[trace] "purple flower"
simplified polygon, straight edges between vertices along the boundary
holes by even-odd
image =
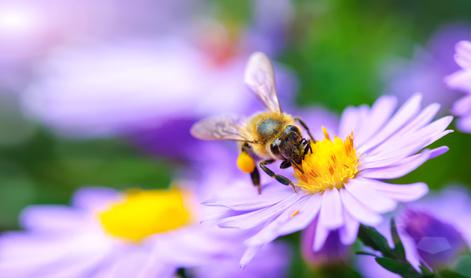
[[[455,262],[459,255],[464,251],[471,246],[471,231],[468,229],[471,224],[471,198],[469,192],[462,188],[455,187],[451,187],[438,194],[432,195],[416,203],[407,204],[409,205],[399,213],[397,218],[399,234],[404,244],[407,258],[414,266],[418,268],[421,261],[435,269],[449,265]],[[366,277],[399,277],[390,273],[378,266],[372,258],[368,257],[360,257],[359,263],[360,270],[364,273]],[[378,228],[390,241],[387,225],[382,225]]]
[[[35,0],[51,8],[48,14],[59,15],[48,20],[45,25],[58,33],[58,42],[50,43],[53,47],[46,55],[42,54],[34,60],[34,80],[29,80],[30,88],[14,88],[23,92],[25,112],[33,118],[63,135],[74,137],[88,137],[118,136],[128,139],[146,152],[182,159],[199,143],[188,135],[188,123],[210,114],[222,112],[235,113],[254,109],[255,98],[247,90],[241,79],[247,54],[255,49],[269,49],[267,41],[276,37],[278,46],[282,45],[280,36],[274,36],[280,29],[285,29],[291,15],[289,1],[277,0],[277,4],[256,1],[253,27],[249,25],[248,30],[230,29],[213,19],[203,18],[194,11],[206,3],[199,1],[138,0],[130,5],[121,3],[117,0],[91,1],[87,0],[79,5],[71,4],[64,5],[57,0]],[[279,68],[278,81],[291,102],[296,85],[293,75]],[[44,9],[36,3],[29,3],[30,8],[44,18]],[[32,65],[29,58],[23,70],[30,73]],[[5,68],[11,73],[13,68],[9,65]],[[173,134],[169,135],[169,127]]]
[[[341,117],[337,136],[331,136],[325,129],[325,139],[312,143],[312,152],[306,155],[301,166],[303,171],[294,168],[296,192],[291,188],[275,183],[264,184],[262,195],[247,190],[236,191],[232,189],[206,202],[206,205],[226,208],[226,214],[219,215],[217,222],[220,227],[242,229],[256,229],[258,233],[246,240],[247,250],[241,260],[242,265],[247,264],[260,248],[280,236],[303,230],[316,220],[316,228],[312,248],[314,252],[319,251],[324,245],[329,234],[334,231],[338,232],[342,243],[348,245],[355,240],[360,223],[375,225],[382,221],[381,214],[394,210],[398,202],[409,202],[422,197],[428,190],[424,183],[417,183],[402,185],[391,184],[384,181],[401,177],[411,172],[428,160],[445,153],[449,148],[423,149],[452,131],[446,129],[452,120],[450,116],[432,121],[439,109],[439,104],[432,104],[421,110],[421,95],[414,95],[396,111],[397,103],[396,98],[388,96],[382,97],[371,107],[366,106],[347,108]]]
[[[450,264],[459,254],[465,250],[466,243],[459,231],[451,225],[438,219],[426,211],[416,210],[407,210],[405,214],[402,225],[405,233],[413,240],[416,245],[419,257],[430,266],[434,268]]]
[[[172,1],[164,0],[138,0],[128,3],[118,0],[105,0],[101,1],[85,0],[78,2],[58,0],[37,0],[25,1],[5,0],[0,3],[0,36],[2,40],[0,47],[0,88],[19,91],[24,89],[24,85],[29,83],[35,70],[35,65],[39,63],[56,49],[71,43],[79,44],[107,40],[114,40],[126,37],[133,37],[152,36],[166,34],[173,34],[183,26],[188,24],[195,7],[203,4],[198,0],[176,0]]]
[[[158,190],[134,190],[122,193],[107,188],[83,188],[76,193],[71,206],[37,205],[25,209],[21,217],[21,223],[26,231],[5,233],[0,238],[0,272],[7,277],[120,277],[171,277],[177,268],[187,268],[214,265],[228,267],[228,271],[234,271],[231,261],[237,266],[236,254],[242,254],[244,247],[240,244],[243,234],[209,227],[199,223],[196,195],[182,189]],[[278,247],[268,247],[275,263],[278,257],[286,255],[286,249],[281,249],[279,254]],[[269,262],[265,266],[281,270],[285,267],[274,266]]]
[[[345,262],[348,258],[350,252],[350,248],[342,243],[340,239],[340,235],[338,230],[331,232],[328,236],[325,242],[323,247],[318,251],[314,252],[313,248],[314,240],[317,227],[317,221],[313,221],[302,233],[301,242],[302,254],[305,261],[309,264],[313,266],[326,265],[330,265]]]
[[[471,132],[471,62],[471,42],[467,41],[463,41],[458,43],[456,47],[455,61],[462,69],[459,71],[450,75],[445,79],[449,87],[465,92],[466,96],[457,101],[454,105],[452,110],[454,114],[458,116],[459,118],[457,125],[459,129],[465,132]]]
[[[287,277],[290,260],[291,251],[286,245],[279,243],[274,243],[267,246],[260,251],[255,258],[255,262],[242,269],[238,262],[243,250],[232,250],[233,254],[231,258],[222,259],[215,264],[209,265],[202,267],[195,268],[192,272],[196,278],[266,278]]]
[[[70,135],[87,136],[111,135],[141,128],[150,128],[159,125],[159,120],[177,116],[182,117],[197,116],[216,111],[235,110],[245,107],[246,101],[239,92],[243,88],[240,82],[231,81],[232,72],[237,71],[236,63],[223,69],[210,68],[202,53],[183,40],[170,38],[157,41],[134,41],[130,42],[98,45],[65,50],[58,53],[42,66],[40,77],[24,94],[24,105],[31,114],[51,127]]]
[[[142,148],[155,152],[163,150],[168,153],[187,153],[189,146],[198,142],[189,136],[188,123],[212,113],[253,111],[256,100],[241,81],[243,74],[245,54],[234,57],[222,65],[214,66],[203,50],[189,40],[171,37],[154,40],[119,42],[111,44],[90,45],[86,47],[65,49],[57,53],[41,66],[37,80],[22,94],[25,111],[32,117],[45,124],[61,134],[74,137],[120,136],[128,138]],[[289,74],[283,73],[278,75],[286,94],[293,95],[293,79]],[[180,134],[182,138],[174,138]]]
[[[385,73],[385,78],[386,85],[385,92],[389,94],[394,94],[398,96],[400,100],[405,100],[411,96],[414,92],[419,92],[423,93],[424,101],[427,104],[434,102],[442,104],[444,110],[448,110],[449,106],[458,98],[459,94],[447,87],[443,80],[445,76],[457,70],[457,68],[452,59],[451,48],[459,41],[466,37],[471,36],[471,26],[456,24],[443,26],[433,35],[424,48],[417,49],[413,58],[409,61],[405,61],[396,59],[389,63]]]

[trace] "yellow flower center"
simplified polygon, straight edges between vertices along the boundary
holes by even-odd
[[[297,186],[303,190],[310,193],[317,193],[336,188],[338,189],[343,188],[346,183],[357,175],[359,161],[353,143],[353,134],[347,137],[344,141],[336,136],[332,141],[325,128],[324,130],[325,139],[311,144],[312,149],[312,153],[306,154],[300,167],[303,170],[301,171],[294,166],[295,176],[298,180]]]
[[[170,190],[143,190],[131,191],[125,194],[124,199],[113,204],[107,209],[99,213],[98,217],[104,231],[110,235],[128,241],[136,243],[141,241],[152,235],[171,231],[192,223],[192,216],[187,204],[188,198],[188,194],[178,189],[172,189]]]

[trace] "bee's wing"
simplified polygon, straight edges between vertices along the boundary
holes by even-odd
[[[244,79],[245,83],[249,86],[262,101],[269,110],[275,112],[281,112],[281,109],[277,95],[274,73],[273,67],[268,57],[263,53],[259,52],[255,52],[250,56],[249,61],[246,67]]]
[[[251,142],[252,140],[251,136],[246,132],[243,124],[243,120],[238,117],[234,116],[217,116],[204,119],[194,124],[191,129],[191,134],[195,137],[202,140],[223,140],[246,141]]]

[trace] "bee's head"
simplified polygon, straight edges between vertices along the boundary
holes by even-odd
[[[280,136],[271,143],[270,148],[271,152],[278,158],[282,160],[288,160],[296,163],[297,164],[301,164],[304,156],[304,146],[303,142],[305,141],[298,127],[291,125],[287,125]]]

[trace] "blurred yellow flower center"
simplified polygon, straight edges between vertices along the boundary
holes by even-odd
[[[113,204],[107,209],[98,214],[99,220],[105,232],[112,236],[128,241],[136,243],[145,239],[150,236],[155,234],[168,232],[182,227],[192,222],[192,215],[187,205],[188,196],[186,192],[176,189],[170,190],[144,190],[132,191],[125,194],[124,199]]]
[[[303,190],[310,193],[317,193],[336,188],[340,190],[348,181],[356,176],[358,172],[358,158],[353,143],[353,133],[344,140],[336,137],[332,140],[324,128],[325,139],[311,144],[312,152],[307,154],[304,159],[301,166],[302,172],[294,166],[295,176],[298,180],[297,186]]]

